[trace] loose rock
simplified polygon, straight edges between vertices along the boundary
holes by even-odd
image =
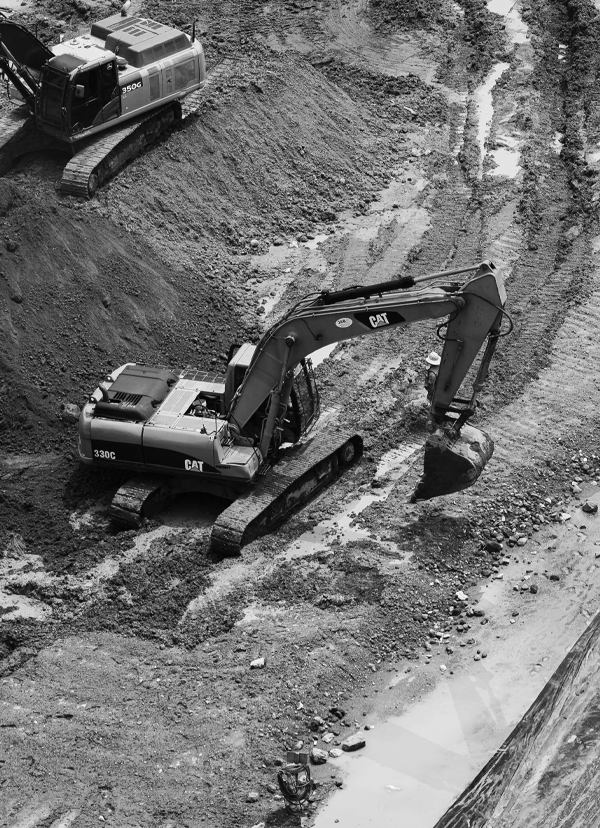
[[[365,739],[359,734],[355,734],[346,738],[341,744],[342,750],[348,752],[355,751],[364,747],[366,743]]]
[[[327,751],[317,748],[312,748],[310,755],[311,762],[316,765],[322,764],[326,763],[329,755]]]

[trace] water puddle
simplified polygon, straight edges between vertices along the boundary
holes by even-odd
[[[503,137],[502,141],[507,145],[491,151],[490,154],[497,167],[489,172],[493,176],[503,176],[509,178],[515,178],[521,169],[519,162],[520,156],[519,146],[520,142],[516,139],[507,137]]]
[[[282,553],[285,560],[289,560],[327,550],[332,539],[338,540],[344,545],[351,541],[366,540],[373,540],[393,552],[400,552],[395,543],[383,540],[369,529],[356,525],[357,516],[373,503],[384,501],[391,493],[397,480],[404,475],[409,467],[409,460],[422,446],[418,443],[392,449],[381,458],[374,476],[374,481],[387,481],[378,487],[354,500],[341,512],[326,520],[322,521],[309,531],[304,533]],[[407,553],[401,552],[404,561]]]
[[[529,42],[529,32],[527,24],[523,21],[517,9],[517,4],[516,0],[489,0],[487,6],[489,11],[505,18],[505,29],[510,38],[511,42],[516,45]]]
[[[460,649],[451,656],[445,650],[446,641],[432,647],[430,664],[399,665],[398,672],[380,692],[377,703],[383,719],[365,734],[366,747],[360,751],[329,760],[344,776],[344,788],[336,792],[317,815],[313,828],[384,826],[432,827],[496,751],[532,703],[595,613],[600,570],[589,565],[600,542],[600,522],[593,522],[577,506],[571,517],[577,528],[585,521],[586,531],[578,548],[583,552],[573,559],[573,529],[555,524],[529,541],[502,569],[503,578],[490,580],[470,592],[470,604],[484,610],[489,623],[481,626],[474,621],[469,633],[475,641],[471,650]],[[547,583],[541,574],[561,570],[561,588],[540,596]],[[540,583],[540,593],[532,600],[518,594],[523,584]],[[453,633],[449,644],[466,644],[465,639]],[[487,655],[473,661],[475,647]],[[588,499],[599,503],[600,494],[593,494]]]
[[[310,239],[306,242],[302,243],[304,247],[310,250],[314,250],[317,249],[318,245],[330,237],[328,234],[318,234],[312,239]]]
[[[10,14],[16,11],[24,11],[26,7],[30,5],[30,3],[23,0],[0,0],[0,11]]]
[[[480,160],[478,178],[481,179],[483,175],[483,165],[485,157],[485,144],[489,134],[494,113],[492,97],[492,91],[497,82],[504,72],[510,68],[510,64],[503,62],[499,62],[494,67],[489,74],[487,78],[474,92],[474,100],[477,106],[479,118],[478,129],[478,142],[480,149]]]
[[[481,662],[468,673],[450,677],[437,685],[419,704],[369,731],[366,747],[360,753],[343,755],[335,763],[343,770],[347,786],[332,798],[315,820],[315,828],[328,828],[336,823],[352,827],[405,825],[411,828],[430,828],[477,773],[490,755],[502,742],[541,688],[542,681],[505,683]]]

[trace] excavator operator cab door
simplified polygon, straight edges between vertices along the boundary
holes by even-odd
[[[282,443],[296,443],[309,431],[318,418],[320,407],[318,389],[316,385],[312,364],[309,358],[303,361],[296,367],[288,407],[284,421],[284,428],[282,436]]]
[[[121,111],[121,102],[118,85],[116,59],[88,68],[84,66],[71,77],[69,112],[70,116],[71,134],[75,134],[80,131],[103,123],[117,117]]]

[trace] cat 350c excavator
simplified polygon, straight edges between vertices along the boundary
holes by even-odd
[[[465,423],[475,410],[476,396],[487,375],[489,363],[500,335],[506,295],[502,281],[491,262],[472,267],[307,296],[265,333],[258,345],[244,344],[231,355],[224,377],[197,370],[179,370],[129,363],[113,371],[93,393],[81,412],[79,424],[79,455],[84,463],[156,473],[128,481],[114,496],[110,513],[118,521],[140,526],[141,516],[155,513],[176,494],[187,491],[208,492],[234,501],[221,514],[212,528],[211,547],[224,554],[238,554],[243,544],[276,526],[362,454],[361,435],[338,431],[328,423],[317,436],[306,437],[319,416],[319,399],[308,355],[324,346],[424,320],[449,317],[440,324],[444,346],[431,404],[424,473],[413,498],[423,499],[464,489],[476,480],[494,450],[489,436]],[[470,399],[456,398],[462,382],[485,343]],[[456,282],[411,290],[417,283],[477,271],[461,286]]]
[[[23,104],[8,109],[0,119],[0,174],[4,174],[19,155],[43,149],[65,149],[73,156],[63,169],[61,191],[89,198],[97,187],[159,134],[197,109],[206,78],[203,48],[196,38],[194,28],[191,35],[150,19],[127,16],[121,12],[92,24],[90,33],[58,43],[50,49],[24,27],[7,19],[0,19],[0,71],[12,84]]]

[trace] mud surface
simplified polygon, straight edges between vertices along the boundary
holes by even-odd
[[[64,155],[25,156],[0,182],[0,823],[12,826],[216,826],[294,825],[275,785],[278,764],[293,746],[329,748],[381,713],[388,672],[411,668],[419,679],[395,704],[410,704],[430,681],[426,666],[443,642],[445,666],[459,671],[478,650],[478,630],[470,609],[475,588],[500,579],[507,559],[531,560],[536,589],[516,593],[552,624],[552,595],[566,589],[560,568],[535,569],[536,538],[567,522],[599,483],[600,235],[597,216],[600,137],[598,106],[600,12],[590,0],[560,2],[349,0],[197,2],[134,0],[132,9],[184,27],[196,16],[210,67],[229,56],[234,64],[195,119],[131,163],[89,203],[57,194]],[[217,498],[186,499],[140,531],[113,532],[107,506],[125,476],[78,466],[75,427],[64,405],[80,405],[108,369],[132,360],[223,369],[230,342],[256,341],[266,325],[304,294],[471,264],[491,258],[505,277],[514,331],[498,348],[475,424],[495,439],[495,455],[474,488],[426,503],[407,503],[419,473],[425,436],[424,357],[440,346],[433,323],[340,344],[317,369],[324,413],[320,428],[335,420],[364,434],[364,460],[277,532],[248,546],[239,560],[217,560],[208,553],[209,528],[223,505]],[[41,0],[4,8],[50,43],[119,8],[121,3]],[[343,779],[332,760],[315,768],[315,809]],[[516,625],[499,629],[519,653]],[[261,656],[266,667],[249,668]]]

